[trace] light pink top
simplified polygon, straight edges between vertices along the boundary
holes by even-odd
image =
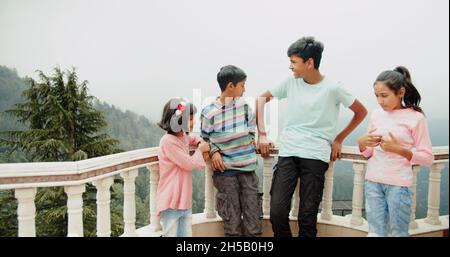
[[[192,170],[197,169],[204,168],[206,165],[202,155],[202,152],[197,149],[191,157],[189,154],[189,145],[198,145],[201,139],[197,136],[189,136],[185,135],[182,137],[166,134],[160,140],[158,155],[159,161],[159,180],[156,199],[157,216],[162,211],[169,208],[174,209],[189,209],[192,205]]]
[[[369,147],[361,154],[366,157],[370,157],[367,164],[366,179],[372,181],[384,184],[400,186],[411,186],[413,181],[412,168],[412,164],[419,164],[429,166],[433,164],[434,158],[432,151],[432,146],[430,138],[426,119],[423,114],[412,109],[400,109],[387,112],[380,108],[373,111],[369,121],[368,131],[377,128],[373,133],[388,137],[390,132],[398,139],[403,147],[413,152],[412,159],[409,161],[400,155],[383,151],[380,146],[374,147]]]

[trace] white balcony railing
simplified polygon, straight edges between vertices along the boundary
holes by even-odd
[[[113,183],[113,176],[120,174],[124,183],[124,206],[123,210],[124,230],[123,236],[158,236],[161,232],[161,226],[156,213],[155,199],[159,178],[159,165],[157,155],[157,148],[148,148],[74,162],[22,163],[0,164],[0,189],[14,189],[18,205],[18,236],[36,236],[35,227],[35,195],[38,187],[63,186],[67,195],[68,223],[68,236],[83,236],[83,204],[82,195],[85,190],[85,183],[91,183],[97,188],[97,236],[111,236],[110,213],[110,188]],[[322,210],[318,218],[319,223],[332,226],[343,227],[367,233],[367,223],[362,217],[364,184],[364,175],[366,167],[366,159],[360,155],[357,148],[344,146],[341,161],[351,161],[354,173],[352,204],[352,213],[346,217],[335,216],[332,212],[334,162],[330,164],[330,168],[325,175],[325,184],[322,202]],[[427,215],[425,219],[416,220],[416,176],[420,170],[420,166],[413,166],[414,182],[412,189],[414,193],[413,210],[411,214],[410,235],[416,235],[448,230],[448,215],[439,217],[441,172],[448,159],[449,147],[433,147],[435,161],[430,170]],[[137,230],[135,224],[136,218],[135,181],[140,167],[147,167],[150,171],[150,225]],[[220,222],[215,209],[215,191],[212,181],[212,170],[209,164],[205,171],[205,208],[203,213],[194,215],[194,226],[210,222]],[[270,190],[272,178],[272,165],[278,150],[272,150],[270,158],[264,159],[263,178],[263,210],[265,219],[269,219],[270,207]],[[294,194],[290,218],[295,221],[299,204],[298,192]]]

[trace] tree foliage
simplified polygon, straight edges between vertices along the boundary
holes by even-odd
[[[53,75],[47,76],[42,71],[38,71],[39,81],[28,78],[29,87],[23,91],[22,95],[25,101],[16,103],[12,109],[7,109],[6,113],[16,117],[19,122],[27,127],[23,130],[13,130],[2,132],[1,143],[9,148],[10,153],[19,150],[25,152],[32,161],[74,161],[116,153],[120,151],[117,147],[119,141],[100,131],[105,128],[107,124],[102,113],[93,107],[93,97],[88,94],[87,80],[79,83],[75,69],[64,72],[55,67]],[[37,234],[44,236],[67,236],[67,199],[62,186],[56,188],[39,188],[36,197],[37,217],[36,215]],[[90,236],[95,235],[96,227],[96,189],[88,183],[83,199],[84,205],[83,211],[84,219],[85,235]],[[112,230],[117,234],[123,225],[117,210],[111,209]],[[116,197],[113,189],[112,198],[113,203]]]
[[[52,76],[45,75],[42,71],[38,71],[40,81],[29,78],[30,87],[23,91],[23,96],[27,101],[15,104],[15,108],[7,110],[6,113],[13,115],[23,124],[27,125],[28,129],[24,130],[6,131],[7,138],[2,140],[3,144],[12,147],[12,150],[19,149],[30,154],[33,161],[57,161],[80,160],[115,153],[121,151],[115,147],[120,142],[105,133],[97,133],[107,125],[102,113],[93,107],[93,97],[88,94],[87,81],[78,83],[78,78],[74,69],[63,73],[59,68],[55,68]]]

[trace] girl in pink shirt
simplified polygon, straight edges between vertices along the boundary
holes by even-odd
[[[433,165],[434,157],[426,119],[419,105],[421,98],[419,93],[412,83],[409,71],[401,66],[394,69],[382,72],[377,78],[374,84],[374,89],[377,100],[381,108],[374,110],[369,121],[368,133],[358,139],[359,148],[363,156],[368,157],[365,188],[366,215],[369,226],[369,236],[388,236],[388,219],[390,224],[390,233],[394,236],[409,236],[408,230],[410,221],[412,198],[412,192],[410,188],[413,182],[412,165],[417,164],[429,166]]]
[[[192,170],[206,167],[202,153],[210,151],[209,144],[204,142],[197,136],[188,135],[194,125],[194,121],[193,117],[196,111],[195,106],[191,103],[187,103],[184,99],[176,98],[170,100],[164,107],[161,121],[158,125],[168,133],[160,139],[158,155],[159,161],[159,171],[160,175],[157,192],[156,208],[162,224],[163,232],[163,236],[167,237],[172,236],[187,237],[192,236],[192,213],[191,209],[192,203]],[[189,154],[189,146],[198,146],[193,155]]]

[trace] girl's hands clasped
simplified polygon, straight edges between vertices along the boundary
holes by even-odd
[[[358,139],[358,143],[360,147],[362,150],[368,147],[374,147],[379,146],[382,140],[382,135],[376,134],[371,134],[377,129],[374,129],[370,131],[369,132]]]

